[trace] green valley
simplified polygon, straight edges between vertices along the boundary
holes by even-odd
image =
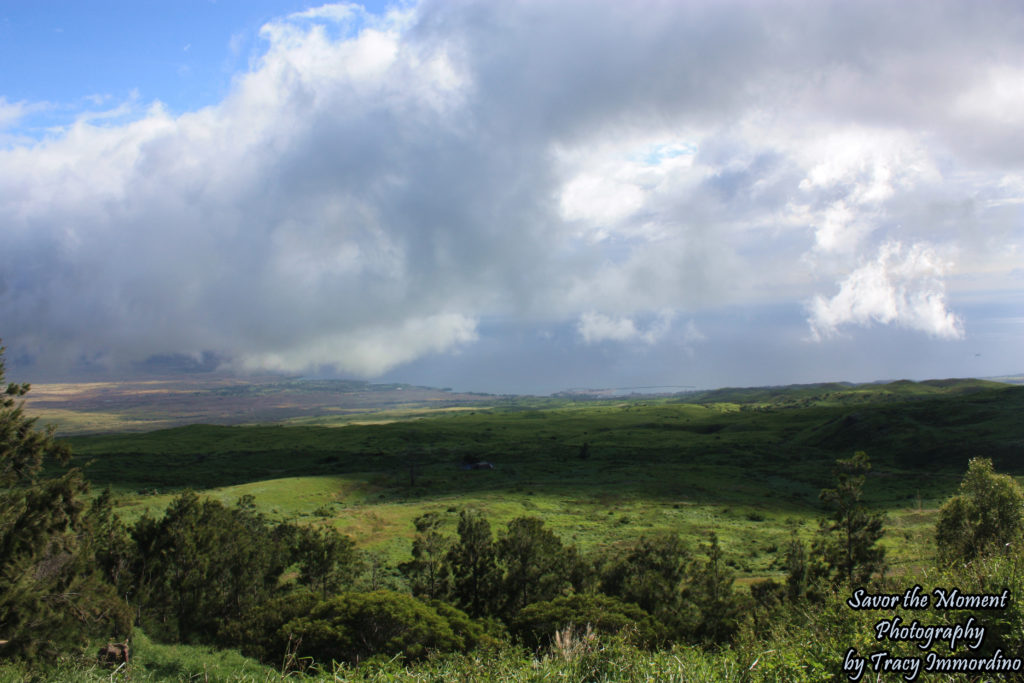
[[[814,553],[828,509],[820,494],[834,482],[837,462],[864,451],[871,459],[863,484],[865,508],[884,516],[885,573],[875,578],[891,587],[936,575],[935,531],[941,504],[955,494],[971,458],[990,458],[996,471],[1022,475],[1024,388],[976,379],[858,385],[834,384],[623,397],[475,397],[471,403],[432,410],[386,406],[356,422],[328,414],[249,425],[194,424],[147,432],[116,432],[72,435],[62,438],[95,495],[107,488],[113,512],[139,540],[171,513],[223,519],[226,524],[277,526],[315,544],[334,537],[351,539],[350,569],[338,585],[358,588],[377,606],[333,601],[308,610],[407,610],[394,601],[414,590],[428,556],[443,564],[469,521],[483,520],[502,546],[526,520],[536,520],[529,545],[548,535],[583,574],[561,593],[583,603],[539,602],[521,615],[569,609],[599,623],[630,623],[617,609],[643,596],[620,587],[626,602],[586,602],[597,588],[610,592],[616,564],[672,541],[684,597],[712,567],[748,615],[730,623],[721,651],[668,632],[700,634],[710,625],[650,621],[659,647],[647,652],[634,640],[570,631],[558,643],[549,639],[567,617],[516,616],[520,610],[476,613],[453,592],[451,599],[471,615],[431,602],[452,624],[458,646],[437,641],[433,647],[468,651],[422,661],[420,649],[353,668],[353,661],[332,664],[345,680],[426,680],[483,669],[505,672],[494,680],[542,680],[567,674],[572,680],[641,680],[640,675],[588,677],[603,667],[636,667],[684,680],[722,680],[722,669],[748,670],[731,680],[788,680],[809,655],[798,648],[801,601],[814,600],[839,623],[837,641],[871,625],[842,618],[842,589],[790,604],[783,595],[793,580],[794,547]],[[186,680],[201,667],[217,680],[273,680],[288,643],[223,632],[208,644],[263,643],[250,652],[270,664],[220,665],[161,627],[144,609],[136,630],[135,680]],[[774,663],[787,674],[751,673],[764,642],[790,642],[791,652]],[[331,672],[323,653],[301,665],[284,663],[286,671]],[[300,560],[278,578],[288,587],[312,570]],[[167,666],[175,658],[190,663],[177,674]],[[821,663],[805,680],[817,680],[829,668]],[[64,469],[50,461],[43,472],[58,476]],[[520,650],[528,633],[538,651]],[[196,503],[183,503],[182,493],[198,492]],[[707,614],[696,596],[693,614]],[[598,641],[609,655],[594,655]]]

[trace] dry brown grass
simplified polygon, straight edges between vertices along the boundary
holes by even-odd
[[[597,633],[593,629],[589,622],[584,629],[569,625],[555,632],[551,646],[551,656],[570,662],[595,650],[598,645]]]

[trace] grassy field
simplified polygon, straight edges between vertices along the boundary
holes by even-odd
[[[111,486],[126,519],[161,511],[177,491],[190,487],[229,503],[246,494],[253,495],[259,508],[274,519],[333,525],[393,564],[408,557],[416,516],[434,510],[446,518],[453,533],[460,509],[479,508],[497,525],[520,515],[538,515],[565,540],[587,550],[610,547],[662,531],[675,531],[696,542],[714,530],[743,582],[780,573],[778,549],[795,533],[809,537],[823,513],[817,493],[830,483],[833,461],[866,450],[875,465],[865,488],[868,502],[889,514],[885,543],[895,573],[928,558],[936,509],[954,490],[971,456],[992,456],[998,469],[1024,474],[1019,456],[1024,434],[1018,418],[1024,407],[1024,388],[970,380],[849,386],[840,384],[766,389],[731,389],[674,397],[597,400],[531,398],[400,414],[391,408],[369,415],[380,424],[339,424],[330,416],[320,417],[321,425],[187,426],[144,433],[120,433],[69,437],[76,461],[96,487]],[[486,460],[494,470],[463,470],[466,460]]]
[[[694,550],[714,531],[741,589],[764,577],[783,578],[783,550],[793,535],[812,538],[826,513],[819,501],[819,490],[832,485],[834,461],[864,449],[874,463],[864,488],[868,504],[886,512],[887,588],[898,593],[912,582],[986,592],[1008,584],[1019,593],[1024,569],[1020,554],[1009,554],[988,565],[938,570],[932,560],[937,509],[956,489],[971,457],[990,456],[999,471],[1022,475],[1024,388],[967,379],[929,382],[720,390],[672,396],[587,399],[576,395],[543,398],[475,397],[469,402],[387,402],[361,409],[329,404],[339,386],[312,386],[321,407],[306,415],[267,413],[277,422],[247,425],[192,424],[141,433],[139,411],[126,432],[116,415],[127,407],[86,391],[87,400],[48,409],[77,411],[68,424],[93,424],[105,432],[65,436],[94,491],[110,486],[125,521],[160,514],[178,493],[189,488],[229,504],[249,494],[267,517],[309,525],[330,525],[350,535],[375,567],[373,587],[404,588],[395,565],[409,559],[416,516],[435,511],[453,536],[461,509],[484,511],[496,528],[519,515],[538,516],[566,542],[592,553],[611,552],[641,536],[667,532],[681,534]],[[490,680],[541,681],[799,681],[844,680],[838,668],[846,648],[870,651],[878,613],[850,611],[838,592],[819,603],[796,603],[774,615],[767,631],[756,631],[752,615],[737,641],[714,650],[678,644],[656,652],[640,650],[619,636],[581,637],[534,652],[506,640],[465,653],[435,654],[414,663],[380,655],[356,667],[336,664],[307,680],[386,681]],[[303,678],[228,652],[195,645],[158,643],[136,629],[133,665],[116,670],[96,664],[94,647],[44,670],[9,662],[0,664],[0,682],[25,680],[160,681],[279,681]],[[173,423],[186,414],[208,415],[215,395],[179,392],[170,418],[152,400],[143,411],[152,424]],[[308,392],[295,384],[265,390],[225,389],[241,407]],[[464,469],[465,462],[492,462],[493,469]],[[1019,609],[1007,627],[1019,633]],[[929,680],[977,680],[933,675]]]

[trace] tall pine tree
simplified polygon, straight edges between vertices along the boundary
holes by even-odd
[[[498,563],[504,568],[502,587],[506,618],[511,619],[524,607],[534,602],[554,600],[570,588],[570,565],[567,552],[557,535],[545,527],[541,518],[520,517],[509,521],[507,531],[501,533],[496,545]]]
[[[69,467],[70,449],[54,440],[53,430],[39,430],[23,411],[23,404],[17,400],[29,391],[29,384],[9,384],[4,388],[3,350],[0,346],[0,658],[49,659],[85,646],[93,638],[124,638],[131,629],[130,612],[104,577],[96,560],[91,525],[85,513],[84,496],[89,488],[78,470]],[[58,473],[46,476],[43,466],[52,464]]]
[[[701,620],[694,632],[695,639],[708,644],[722,644],[731,639],[738,630],[742,615],[740,603],[733,589],[734,574],[726,565],[723,552],[719,545],[717,535],[712,532],[705,548],[707,560],[693,563],[691,582],[686,591],[690,599],[699,611]]]
[[[417,534],[413,541],[412,560],[399,566],[400,570],[407,578],[413,594],[431,599],[447,600],[451,587],[451,572],[445,556],[451,544],[450,540],[441,533],[442,519],[437,512],[429,512],[417,517],[414,521]]]
[[[884,533],[884,515],[870,511],[861,500],[865,475],[870,469],[870,460],[864,451],[857,451],[852,458],[836,460],[835,487],[824,489],[820,492],[820,499],[833,510],[830,519],[821,523],[820,536],[814,547],[818,556],[828,568],[833,584],[844,582],[852,586],[862,584],[884,568],[884,549],[877,544]]]
[[[458,539],[448,551],[446,557],[452,575],[452,597],[456,606],[474,617],[482,617],[495,613],[501,576],[497,563],[496,549],[489,522],[477,511],[462,511],[458,527]]]

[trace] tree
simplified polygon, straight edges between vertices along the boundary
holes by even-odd
[[[127,526],[121,520],[114,511],[111,489],[107,488],[93,500],[86,515],[86,520],[91,530],[90,538],[95,559],[107,582],[116,588],[119,595],[123,595],[131,590],[131,568],[133,557],[133,549]]]
[[[794,603],[805,598],[813,602],[818,602],[823,598],[822,585],[830,574],[830,569],[820,551],[821,539],[812,548],[812,553],[808,552],[807,545],[799,539],[794,528],[790,539],[784,550],[783,559],[786,575],[784,594],[789,602]]]
[[[212,499],[201,500],[194,492],[185,492],[173,500],[160,521],[144,515],[130,531],[137,550],[133,571],[140,610],[156,631],[186,641],[197,639],[206,642],[214,640],[225,625],[238,620],[273,594],[291,555],[282,534],[255,511],[250,497],[242,498],[234,509]],[[168,634],[162,624],[169,624],[176,632]]]
[[[1007,475],[995,473],[991,459],[975,458],[969,462],[967,471],[960,485],[960,492],[941,506],[936,529],[936,540],[940,558],[947,563],[969,561],[977,557],[1017,545],[1024,527],[1024,492],[1019,484]]]
[[[692,570],[692,576],[687,592],[690,599],[700,612],[700,621],[694,633],[700,640],[710,644],[719,644],[730,640],[738,630],[740,617],[740,604],[732,588],[734,577],[733,572],[726,567],[716,534],[711,532],[706,548],[707,560],[703,562],[696,562]]]
[[[363,566],[362,562],[353,540],[332,527],[304,527],[298,533],[298,559],[300,567],[299,583],[319,592],[325,600],[332,594],[345,588],[350,588],[361,571]]]
[[[458,539],[447,553],[447,561],[452,577],[452,596],[456,605],[473,617],[487,616],[495,611],[496,591],[500,577],[496,559],[496,552],[489,523],[480,513],[472,511],[462,511],[458,527]]]
[[[86,644],[90,638],[105,636],[126,637],[131,630],[130,611],[99,572],[83,500],[89,488],[77,469],[69,467],[70,450],[54,440],[52,428],[44,431],[35,428],[35,419],[25,417],[22,404],[16,401],[30,390],[29,384],[9,384],[3,389],[4,373],[3,350],[0,346],[0,642],[0,657],[50,658]],[[52,476],[44,476],[45,463],[51,463],[64,471]]]
[[[861,500],[865,473],[870,470],[870,460],[864,451],[857,451],[852,458],[836,460],[835,487],[821,490],[820,497],[833,511],[830,519],[821,523],[819,540],[815,543],[814,551],[827,567],[833,583],[837,584],[844,581],[851,585],[865,583],[874,573],[882,571],[884,564],[884,549],[876,544],[884,533],[884,514],[870,512]]]
[[[430,512],[417,517],[414,521],[417,534],[413,541],[412,560],[402,564],[399,568],[409,581],[413,594],[431,599],[446,599],[450,591],[451,577],[449,568],[445,560],[445,554],[451,544],[449,539],[440,532],[443,521],[437,512]]]
[[[502,533],[497,542],[497,556],[499,564],[504,568],[502,588],[506,616],[510,618],[529,603],[553,600],[570,587],[570,566],[567,553],[557,535],[545,528],[542,519],[530,517],[520,517],[510,521],[506,531]]]
[[[674,636],[681,637],[691,632],[695,624],[695,611],[684,594],[689,578],[689,566],[691,562],[691,554],[681,539],[675,534],[664,534],[651,538],[642,537],[635,545],[603,562],[600,571],[599,591],[637,605],[656,618],[669,629]]]
[[[589,442],[584,442],[579,450],[578,457],[583,460],[589,459],[590,455],[590,447]]]

